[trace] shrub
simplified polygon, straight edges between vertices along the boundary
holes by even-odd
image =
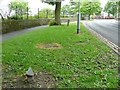
[[[81,17],[81,20],[85,20],[85,17]]]
[[[55,20],[54,20],[50,20],[49,22],[49,26],[59,25],[58,24]]]

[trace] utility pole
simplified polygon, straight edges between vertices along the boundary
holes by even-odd
[[[80,32],[80,0],[78,2],[78,9],[77,22],[77,34],[81,33]]]

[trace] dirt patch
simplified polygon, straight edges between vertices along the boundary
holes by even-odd
[[[26,75],[18,76],[18,77],[13,79],[9,81],[9,80],[4,82],[4,79],[3,82],[3,88],[56,88],[56,82],[51,74],[45,73],[47,72],[38,72],[36,73],[35,73],[34,77],[27,77]]]
[[[59,44],[57,43],[49,43],[47,44],[37,44],[36,47],[37,48],[50,49],[59,49],[63,47]]]

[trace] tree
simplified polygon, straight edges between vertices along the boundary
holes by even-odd
[[[104,8],[104,11],[108,13],[108,17],[111,13],[114,17],[117,13],[117,3],[115,2],[107,2],[107,3]]]
[[[79,0],[81,1],[80,4],[80,8],[81,18],[83,14],[84,15],[88,15],[90,20],[90,16],[94,14],[100,15],[99,14],[101,13],[102,9],[100,6],[100,0],[95,0],[95,2],[93,2],[90,0]],[[71,5],[75,6],[74,9],[74,13],[78,12],[78,3],[77,2],[73,2],[76,0],[71,0]]]
[[[61,8],[61,12],[63,16],[63,17],[68,14],[70,15],[70,11],[71,11],[70,5],[65,5]]]
[[[4,16],[2,14],[3,12],[1,8],[0,10],[0,15],[2,20],[4,20]]]
[[[44,8],[40,10],[39,13],[39,17],[44,18],[52,18],[54,16],[52,16],[54,12],[55,11],[49,8]]]
[[[42,0],[42,1],[52,5],[55,5],[55,20],[58,25],[61,25],[60,15],[61,11],[61,1],[63,0],[49,0],[51,1],[47,0]]]
[[[29,11],[28,4],[28,3],[22,0],[13,0],[15,1],[11,1],[9,5],[9,7],[12,13],[13,10],[17,15],[18,17],[22,17],[23,14],[27,13],[28,9]]]
[[[80,10],[81,8],[81,13],[83,14],[87,14],[90,20],[90,16],[94,14],[100,14],[102,9],[100,6],[100,2],[84,2],[81,7]]]

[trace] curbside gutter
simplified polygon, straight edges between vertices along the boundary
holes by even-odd
[[[120,55],[120,47],[115,44],[112,42],[108,40],[101,35],[97,33],[97,32],[92,29],[93,28],[89,26],[86,22],[82,22],[85,27],[90,30],[92,34],[96,36],[105,43],[113,50],[119,55]]]

